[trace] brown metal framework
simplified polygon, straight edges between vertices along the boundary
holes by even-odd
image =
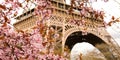
[[[64,47],[67,37],[71,34],[77,31],[86,31],[95,35],[99,37],[109,45],[112,46],[116,47],[114,48],[118,47],[114,41],[109,35],[105,29],[106,28],[100,26],[103,26],[103,22],[99,20],[92,19],[91,17],[83,17],[85,18],[80,17],[79,13],[79,9],[75,8],[73,9],[77,10],[71,14],[68,14],[67,12],[70,6],[71,5],[66,5],[65,3],[58,1],[51,1],[53,5],[54,8],[52,16],[50,17],[50,21],[46,23],[50,26],[54,26],[56,31],[56,33],[58,33],[63,34],[60,36],[62,37],[57,40],[59,40],[58,43],[61,43],[62,41],[62,48],[64,51]],[[36,17],[32,15],[32,12],[35,10],[33,9],[30,11],[29,11],[18,17],[16,18],[20,21],[17,21],[14,25],[15,28],[16,26],[16,29],[20,29],[25,30],[31,28],[35,26],[36,20],[37,20],[41,17]],[[77,25],[80,24],[80,21],[81,23],[84,18],[84,21],[88,22],[83,25]],[[69,19],[73,19],[77,22],[74,23]]]

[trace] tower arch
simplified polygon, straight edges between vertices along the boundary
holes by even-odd
[[[106,31],[102,29],[99,30],[94,28],[92,30],[90,27],[85,30],[81,28],[83,27],[74,27],[72,28],[71,28],[66,31],[65,32],[64,37],[63,35],[64,39],[64,45],[67,39],[72,33],[81,31],[81,34],[84,30],[85,31],[89,34],[90,33],[100,38],[102,39],[100,40],[102,40],[106,43],[108,44],[108,39],[104,37],[106,37],[106,35],[104,35],[108,33],[103,33],[103,31]]]
[[[70,35],[69,33],[69,35],[66,39],[65,43],[65,47],[67,45],[70,50],[72,49],[75,44],[79,43],[86,42],[91,44],[99,50],[100,50],[101,54],[102,52],[103,54],[106,58],[106,59],[111,60],[109,59],[114,59],[114,57],[111,51],[109,50],[111,49],[109,45],[103,40],[101,40],[103,39],[98,36],[92,33],[88,32],[87,35],[82,35],[82,31],[79,30],[79,32],[76,28],[72,34],[72,31]],[[89,49],[89,46],[88,47]],[[79,48],[80,48],[80,47],[79,46]],[[86,47],[86,49],[87,49],[87,48]]]

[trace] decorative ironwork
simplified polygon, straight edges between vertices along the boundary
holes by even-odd
[[[54,28],[56,32],[54,36],[55,36],[55,37],[59,35],[59,38],[55,38],[56,40],[56,44],[57,44],[61,43],[62,47],[63,50],[64,48],[64,47],[67,37],[74,32],[79,31],[83,31],[84,34],[86,34],[85,32],[91,33],[99,37],[103,40],[108,44],[110,45],[114,43],[108,41],[111,41],[109,40],[105,37],[109,35],[105,29],[106,28],[100,26],[104,26],[102,21],[96,20],[88,17],[82,18],[80,16],[78,12],[73,12],[72,14],[68,14],[67,11],[68,10],[70,6],[60,2],[52,1],[53,6],[54,8],[52,16],[51,16],[49,21],[48,19],[47,25],[48,23],[49,27],[53,27]],[[15,29],[20,29],[25,30],[33,27],[38,19],[39,18],[41,17],[36,17],[31,14],[34,10],[33,8],[31,11],[31,12],[30,14],[28,10],[27,14],[28,14],[27,16],[23,16],[23,15],[27,15],[25,14],[24,14],[17,18],[18,19],[20,20],[13,25],[17,28]],[[74,9],[76,9],[75,7]]]

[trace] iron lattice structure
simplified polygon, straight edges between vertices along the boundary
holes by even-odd
[[[100,38],[106,43],[114,49],[114,51],[120,53],[119,48],[119,47],[115,41],[111,37],[107,32],[102,21],[101,20],[97,20],[90,17],[83,17],[85,18],[80,17],[79,11],[77,10],[81,10],[80,9],[74,8],[76,11],[72,12],[74,13],[69,14],[65,11],[69,11],[68,10],[70,6],[71,5],[68,5],[62,2],[58,1],[51,1],[54,9],[51,17],[49,18],[51,19],[46,22],[47,24],[48,25],[52,27],[54,27],[55,31],[60,34],[60,37],[56,39],[56,44],[61,44],[62,48],[62,51],[64,51],[65,43],[67,39],[68,36],[73,33],[79,31],[91,33],[99,37]],[[17,19],[19,20],[14,24],[14,27],[16,27],[16,29],[20,29],[25,30],[31,28],[35,26],[36,20],[39,20],[40,17],[36,17],[31,14],[34,12],[34,9],[31,10],[23,14],[16,18]],[[83,26],[82,23],[85,22],[85,23]]]

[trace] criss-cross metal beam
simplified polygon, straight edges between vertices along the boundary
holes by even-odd
[[[103,40],[107,44],[113,47],[114,44],[114,49],[115,48],[119,48],[115,45],[115,42],[112,41],[112,38],[109,38],[108,40],[107,36],[110,36],[107,32],[105,28],[106,27],[100,27],[103,26],[103,22],[99,20],[94,19],[89,17],[83,17],[85,18],[80,17],[79,13],[77,12],[73,12],[70,14],[67,13],[67,12],[70,7],[70,5],[67,5],[63,3],[56,1],[52,1],[52,3],[54,7],[54,9],[51,17],[50,18],[49,23],[46,23],[50,26],[55,28],[54,29],[57,31],[55,32],[59,34],[61,38],[60,39],[56,39],[56,43],[61,43],[62,48],[62,52],[64,52],[64,48],[67,37],[73,33],[77,31],[79,31],[88,32],[93,34],[97,36]],[[31,14],[34,12],[34,9],[30,10],[31,13],[28,12],[30,11],[27,12],[28,14],[22,17],[19,17],[20,20],[13,25],[17,28],[15,29],[20,29],[24,30],[34,27],[36,22],[40,17],[36,17]],[[117,51],[116,49],[114,50]]]

